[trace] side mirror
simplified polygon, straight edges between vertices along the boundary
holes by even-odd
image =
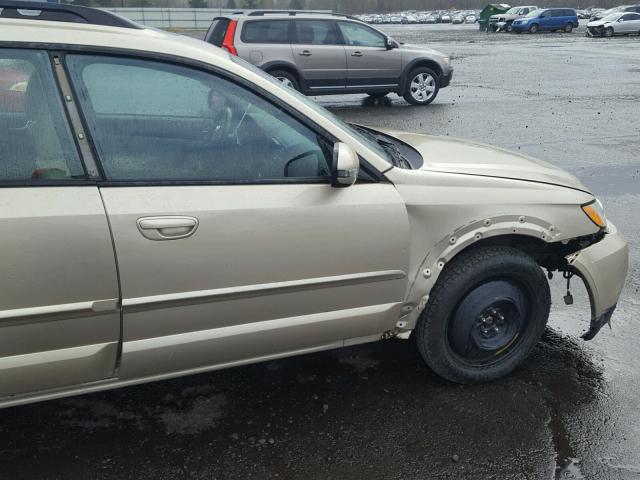
[[[399,48],[399,46],[397,42],[391,38],[389,37],[387,37],[385,41],[386,47],[389,50],[397,48]]]
[[[348,145],[344,143],[339,142],[334,145],[333,156],[333,165],[334,169],[332,186],[340,188],[341,187],[347,187],[353,185],[357,180],[359,169],[359,161],[357,153]]]

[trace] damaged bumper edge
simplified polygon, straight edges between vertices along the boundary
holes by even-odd
[[[591,314],[590,329],[581,337],[590,341],[599,332],[603,325],[609,323],[616,306],[624,284],[628,268],[628,248],[626,240],[613,224],[609,224],[605,237],[598,243],[566,257],[568,263],[572,271],[582,278],[589,295],[591,306]]]

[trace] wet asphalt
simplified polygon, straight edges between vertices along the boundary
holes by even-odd
[[[640,135],[640,36],[589,40],[580,33],[526,35],[484,34],[472,26],[384,26],[399,41],[421,44],[450,53],[455,70],[453,82],[429,108],[411,107],[395,95],[374,103],[361,95],[319,98],[319,102],[349,121],[483,141],[541,158],[573,172],[603,200],[610,219],[623,230],[631,246],[630,272],[611,330],[606,328],[590,343],[578,338],[588,325],[589,307],[584,288],[574,281],[574,306],[562,305],[562,281],[552,281],[553,304],[550,324],[541,343],[524,365],[509,377],[483,386],[458,386],[441,380],[424,365],[411,342],[396,340],[259,364],[185,378],[0,411],[0,479],[201,479],[299,478],[310,479],[640,479]]]

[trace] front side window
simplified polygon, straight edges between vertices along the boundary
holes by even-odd
[[[368,27],[367,26],[352,22],[338,22],[340,30],[344,39],[345,45],[351,46],[372,47],[376,47],[385,48],[385,39],[383,35]]]
[[[254,93],[230,81],[212,74],[176,65],[144,60],[82,55],[68,55],[67,60],[72,80],[76,88],[107,179],[115,181],[250,181],[290,179],[328,181],[330,177],[329,157],[330,149],[316,133],[276,106]]]
[[[244,25],[241,36],[241,40],[245,43],[281,43],[286,44],[290,43],[289,31],[290,23],[288,20],[261,20],[257,21],[246,21]]]
[[[29,182],[65,180],[84,178],[84,173],[63,108],[58,89],[55,82],[48,55],[40,51],[12,49],[0,49],[0,181]]]
[[[295,22],[295,34],[294,38],[296,43],[300,44],[315,45],[336,45],[341,43],[339,40],[337,33],[332,22],[324,20],[299,20]]]

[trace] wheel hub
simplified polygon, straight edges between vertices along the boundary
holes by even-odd
[[[455,311],[450,322],[448,335],[451,348],[455,353],[471,362],[482,362],[502,354],[515,342],[526,324],[527,310],[527,302],[524,292],[514,283],[504,280],[494,280],[486,283],[469,292],[462,300]]]

